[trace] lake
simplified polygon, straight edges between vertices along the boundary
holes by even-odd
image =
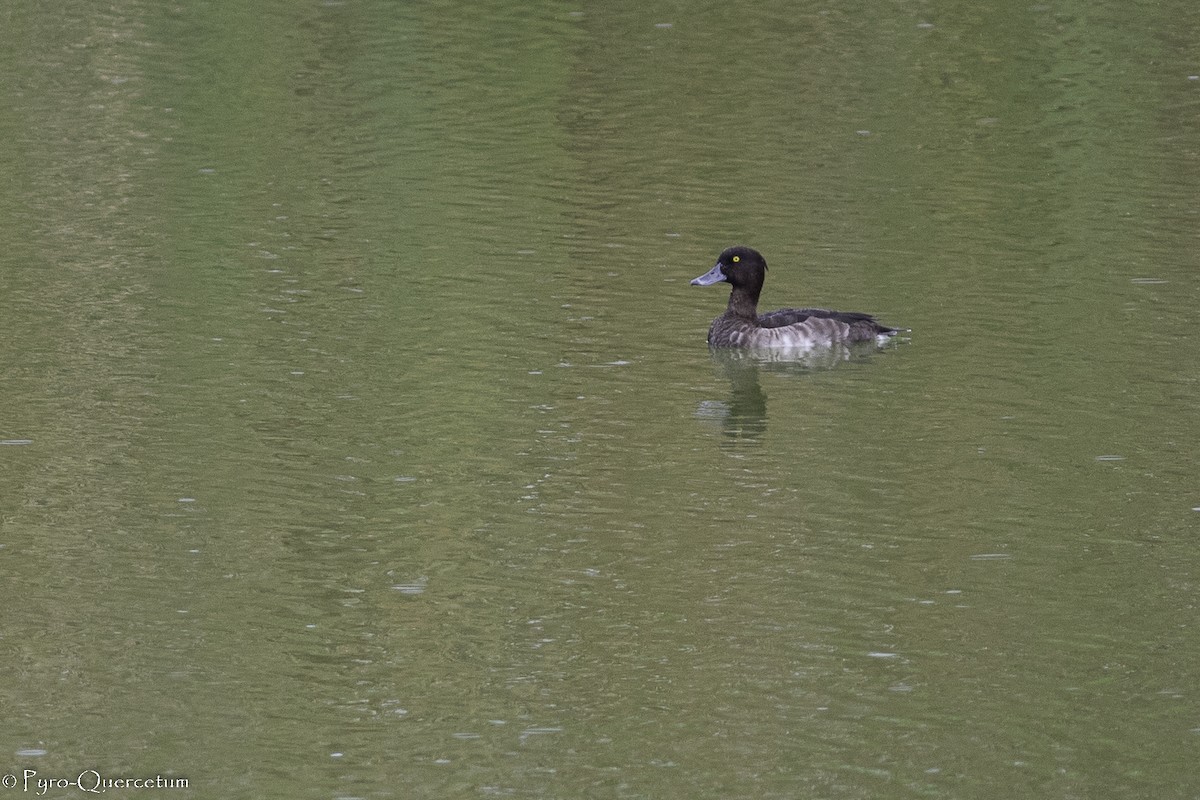
[[[1200,538],[1200,59],[1200,15],[1186,2],[1001,4],[639,3],[197,2],[17,3],[0,11],[3,88],[0,241],[0,577],[7,588],[0,655],[4,787],[73,795],[92,778],[186,781],[189,797],[406,798],[1200,798],[1200,637],[1196,637]],[[688,285],[738,242],[761,249],[770,265],[762,307],[821,306],[869,312],[907,332],[884,347],[823,348],[804,356],[709,352],[704,335],[728,288]]]

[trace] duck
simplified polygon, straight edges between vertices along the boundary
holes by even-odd
[[[757,250],[746,246],[733,246],[722,251],[713,269],[689,282],[694,286],[707,286],[723,282],[732,284],[727,310],[711,322],[707,339],[711,348],[790,348],[809,349],[816,346],[879,340],[896,335],[901,329],[880,324],[872,315],[858,312],[846,312],[815,308],[786,308],[758,314],[757,307],[767,270],[766,260]]]

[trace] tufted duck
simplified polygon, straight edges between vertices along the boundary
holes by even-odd
[[[765,278],[767,265],[762,255],[752,248],[737,245],[722,252],[715,266],[708,272],[691,281],[692,285],[705,286],[724,281],[733,285],[726,311],[714,320],[708,332],[708,344],[713,347],[779,348],[808,348],[818,345],[872,340],[894,335],[899,329],[884,326],[868,314],[809,308],[789,308],[758,314],[757,305]]]

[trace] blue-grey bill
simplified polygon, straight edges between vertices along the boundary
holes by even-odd
[[[724,281],[726,280],[725,276],[722,271],[722,266],[719,261],[710,271],[694,279],[689,283],[692,285],[705,286]]]

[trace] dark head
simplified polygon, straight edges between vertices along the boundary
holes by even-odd
[[[767,265],[762,255],[754,249],[743,246],[736,246],[726,249],[721,253],[715,266],[708,272],[692,280],[691,285],[705,286],[724,281],[730,283],[735,290],[740,289],[749,293],[756,301],[764,282]]]

